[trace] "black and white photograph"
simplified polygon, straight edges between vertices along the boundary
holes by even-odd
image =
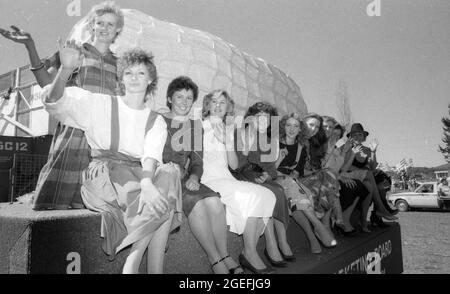
[[[277,288],[275,275],[384,274],[450,274],[450,0],[112,0],[0,0],[0,274],[168,274],[177,277],[170,281],[172,288],[213,292],[223,289],[267,290]],[[262,274],[249,278],[241,275]]]

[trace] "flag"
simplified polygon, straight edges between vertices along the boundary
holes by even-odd
[[[405,170],[408,166],[408,164],[406,160],[407,159],[402,159],[396,166],[396,168],[395,166],[397,172],[402,171],[400,170]]]

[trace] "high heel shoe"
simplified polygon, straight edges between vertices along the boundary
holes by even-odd
[[[375,213],[376,216],[384,218],[388,220],[394,221],[399,219],[396,216],[388,214],[384,214],[377,211]]]
[[[310,249],[312,254],[320,254],[322,251],[322,249],[319,242],[318,241],[313,243],[310,240]]]
[[[277,267],[286,267],[287,265],[287,264],[284,260],[278,261],[273,260],[268,253],[266,249],[264,249],[264,254],[269,261],[272,265],[272,266]]]
[[[215,266],[224,261],[225,258],[222,258],[220,259],[215,262],[211,264],[211,269],[214,273],[214,266]]]
[[[372,231],[366,227],[361,227],[361,232],[366,233],[372,233]]]
[[[370,217],[370,221],[373,228],[374,227],[374,223],[381,228],[385,228],[390,227],[388,224],[384,223],[384,222],[381,217],[379,217],[375,214],[372,213]]]
[[[353,237],[357,235],[358,233],[359,232],[355,229],[350,230],[352,231],[345,231],[342,227],[338,226],[335,226],[335,230],[340,234],[345,237]]]
[[[392,215],[395,215],[399,213],[399,210],[398,209],[394,209],[388,208],[388,212]]]
[[[292,254],[293,255],[285,255],[282,251],[280,247],[279,246],[279,250],[284,260],[289,261],[287,262],[292,262],[296,261],[296,257]]]
[[[319,234],[317,230],[315,228],[314,232],[317,237],[317,239],[322,245],[323,246],[327,248],[331,248],[336,247],[337,243],[338,242],[334,239],[330,239],[332,240],[328,243],[321,239],[324,238]]]
[[[257,269],[253,266],[250,263],[245,257],[242,253],[239,256],[239,262],[244,269],[247,269],[256,274],[271,274],[275,272],[275,270],[267,267],[263,269]]]
[[[239,265],[235,266],[237,267],[230,268],[228,269],[230,274],[242,274],[244,273],[244,269]],[[227,259],[227,258],[231,258],[231,256],[229,254],[227,255],[221,259],[219,260],[222,261],[223,261]]]

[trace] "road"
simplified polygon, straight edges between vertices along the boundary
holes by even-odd
[[[445,212],[435,211],[410,211],[406,212],[401,212],[398,214],[401,227],[404,270],[404,274],[450,274],[450,211]]]

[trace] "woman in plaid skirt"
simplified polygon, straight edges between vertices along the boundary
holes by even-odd
[[[64,125],[59,123],[55,131],[47,162],[42,169],[35,189],[33,210],[52,209],[84,208],[80,192],[81,184],[81,172],[89,165],[89,148],[83,130]],[[87,17],[86,28],[91,33],[91,38],[81,46],[83,61],[74,71],[71,75],[67,85],[80,87],[93,93],[116,94],[120,92],[117,80],[116,67],[117,59],[110,50],[110,46],[119,34],[124,24],[124,17],[119,8],[109,0],[93,7]],[[12,25],[12,32],[0,29],[0,34],[15,42],[24,44],[29,54],[32,71],[39,85],[43,87],[51,83],[54,79],[58,69],[61,65],[59,52],[42,62],[37,52],[34,41],[30,34]]]

